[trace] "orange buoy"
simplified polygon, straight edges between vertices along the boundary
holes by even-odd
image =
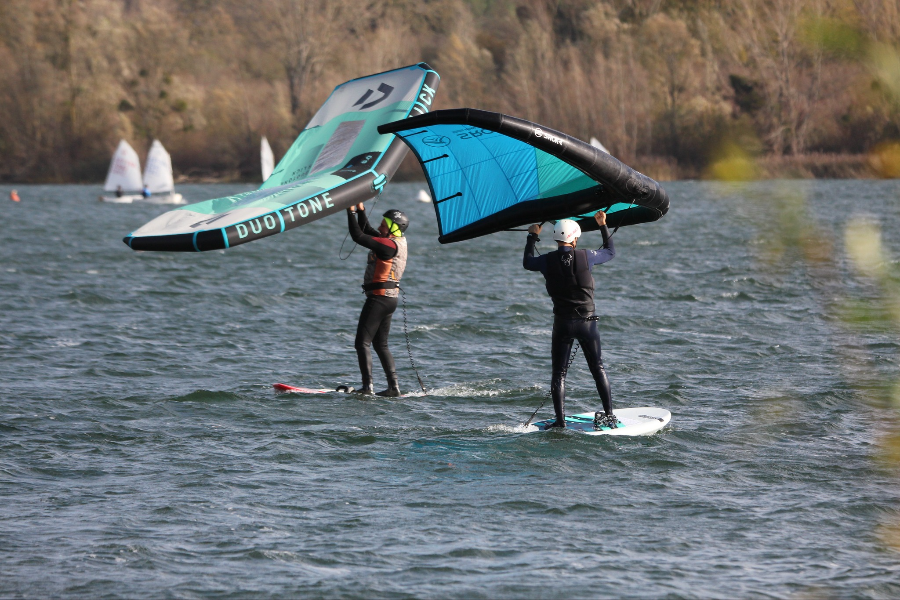
[[[20,202],[20,198],[17,192],[15,189],[11,191],[9,195],[10,199],[11,200],[15,202]]]

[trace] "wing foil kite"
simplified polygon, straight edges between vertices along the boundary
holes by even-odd
[[[571,218],[578,220],[583,230],[590,231],[598,228],[592,217],[597,210],[607,211],[609,227],[617,227],[656,221],[668,212],[668,195],[656,181],[632,169],[607,153],[568,135],[519,118],[469,108],[436,111],[380,126],[379,133],[396,133],[413,151],[426,173],[437,216],[441,243],[457,242],[532,223]]]
[[[378,125],[429,111],[439,82],[439,75],[425,63],[415,65],[349,81],[337,87],[302,132],[268,178],[258,190],[188,205],[165,213],[123,238],[133,250],[178,251],[203,251],[227,248],[286,231],[319,219],[376,196],[398,168],[408,148],[393,135],[378,133]]]

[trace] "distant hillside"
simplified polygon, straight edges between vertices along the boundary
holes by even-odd
[[[378,2],[332,0],[2,0],[0,14],[0,179],[8,181],[101,181],[119,138],[128,139],[143,157],[153,138],[163,141],[181,178],[259,179],[259,137],[265,134],[279,158],[334,86],[350,78],[421,61],[429,62],[443,77],[436,107],[474,106],[521,116],[585,139],[595,136],[616,156],[659,177],[701,176],[718,173],[711,165],[723,159],[765,157],[763,175],[773,173],[772,165],[806,165],[796,174],[854,176],[874,172],[889,176],[900,138],[900,6],[896,0],[679,0],[508,0],[397,0]],[[408,163],[404,175],[415,175],[418,167]]]

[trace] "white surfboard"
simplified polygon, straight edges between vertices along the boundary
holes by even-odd
[[[649,435],[658,431],[667,425],[671,419],[671,414],[668,410],[652,407],[614,409],[613,412],[619,420],[619,427],[612,429],[604,427],[596,431],[593,426],[594,413],[583,413],[566,417],[566,429],[570,429],[589,435],[603,435],[634,436]],[[525,432],[545,431],[548,425],[552,424],[556,419],[551,419],[532,423]]]

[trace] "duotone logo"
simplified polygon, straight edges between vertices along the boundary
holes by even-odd
[[[446,136],[433,135],[422,138],[422,142],[431,147],[443,147],[449,145],[451,141],[449,137]]]

